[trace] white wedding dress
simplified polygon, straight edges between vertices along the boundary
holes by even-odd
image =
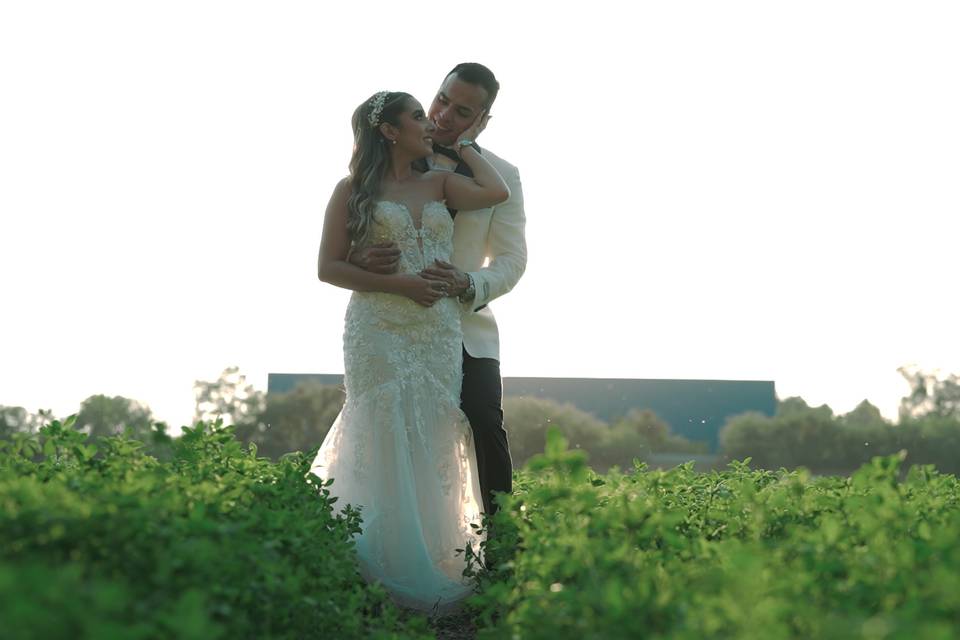
[[[354,292],[347,307],[344,337],[346,403],[320,447],[310,471],[322,479],[333,478],[329,491],[338,498],[335,510],[349,504],[361,507],[362,533],[355,537],[361,575],[368,581],[379,581],[400,605],[440,614],[455,610],[473,588],[461,575],[466,565],[464,555],[455,551],[469,544],[479,553],[480,535],[470,524],[480,525],[482,505],[472,431],[460,407],[462,368],[462,337],[458,304],[454,298],[443,298],[428,309],[401,295],[372,292]],[[408,209],[400,203],[381,201],[376,204],[371,229],[372,242],[395,241],[402,252],[399,271],[414,274],[438,258],[449,261],[452,250],[453,222],[443,201],[430,201],[423,209],[419,231]]]

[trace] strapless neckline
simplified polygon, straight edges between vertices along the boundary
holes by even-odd
[[[419,216],[420,225],[418,226],[411,210],[405,203],[386,199],[378,200],[378,203],[388,203],[396,205],[404,209],[408,215],[411,225],[416,231],[420,231],[422,229],[423,221],[423,216],[429,206],[433,204],[441,204],[446,211],[445,200],[430,200],[424,203]]]

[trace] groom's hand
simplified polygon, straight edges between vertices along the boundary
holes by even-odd
[[[401,252],[394,242],[376,244],[350,253],[349,262],[369,272],[384,274],[391,274],[397,272]]]
[[[469,284],[469,280],[465,272],[462,271],[452,264],[438,259],[436,259],[433,265],[421,271],[419,275],[425,279],[443,282],[447,284],[447,295],[451,297],[458,297],[466,290]]]

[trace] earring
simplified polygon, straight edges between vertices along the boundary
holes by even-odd
[[[393,141],[392,139],[392,144],[396,145],[397,144],[397,140],[395,138]]]

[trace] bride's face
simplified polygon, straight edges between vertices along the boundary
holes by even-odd
[[[422,106],[418,101],[410,99],[405,110],[400,114],[397,128],[396,144],[398,149],[416,157],[425,157],[433,153],[434,134],[436,127],[428,118]]]

